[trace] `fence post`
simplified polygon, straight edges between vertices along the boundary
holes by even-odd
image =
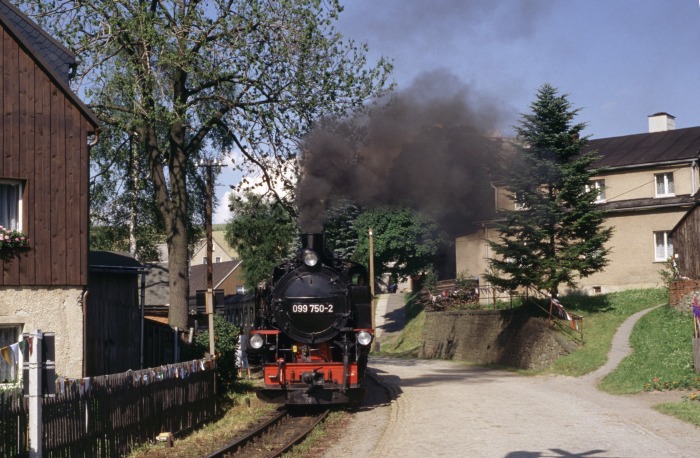
[[[42,419],[41,372],[42,335],[41,330],[37,330],[33,336],[33,340],[30,352],[29,365],[29,409],[28,413],[29,431],[29,444],[30,442],[29,455],[30,458],[42,458],[43,446],[42,440],[43,436],[42,426],[43,427]]]

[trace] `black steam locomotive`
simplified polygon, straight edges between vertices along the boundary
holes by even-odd
[[[352,402],[360,399],[364,393],[363,383],[370,347],[373,337],[369,280],[366,269],[355,263],[334,258],[332,254],[325,251],[323,234],[303,234],[302,247],[294,258],[276,267],[269,282],[259,290],[255,328],[251,331],[250,344],[252,350],[261,352],[265,387],[259,394],[262,399],[289,404],[336,404]]]

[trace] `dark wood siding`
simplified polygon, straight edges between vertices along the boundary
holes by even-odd
[[[138,298],[138,278],[136,274],[105,272],[91,272],[89,276],[90,287],[85,310],[85,376],[92,376],[110,374],[140,368],[140,341],[141,319]]]
[[[678,255],[677,262],[679,273],[683,276],[693,279],[700,279],[700,207],[695,206],[676,226],[671,234],[674,248],[674,253]]]
[[[0,68],[0,106],[3,110],[0,125],[0,144],[2,148],[0,164],[0,179],[21,180],[24,185],[22,230],[31,238],[31,250],[12,259],[3,261],[0,286],[66,285],[79,286],[87,284],[89,152],[86,138],[95,128],[75,103],[16,41],[6,30],[0,28]]]

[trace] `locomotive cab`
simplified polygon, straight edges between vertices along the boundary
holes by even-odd
[[[302,248],[294,259],[276,268],[270,282],[261,294],[259,310],[261,314],[260,325],[250,339],[251,347],[262,351],[265,388],[259,394],[264,399],[284,402],[288,404],[317,404],[346,403],[360,398],[364,392],[362,385],[372,338],[371,295],[369,290],[366,270],[360,265],[336,259],[323,250],[323,236],[319,234],[304,234],[302,238]]]

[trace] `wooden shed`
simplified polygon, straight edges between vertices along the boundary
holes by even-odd
[[[85,324],[85,376],[103,375],[139,369],[141,368],[141,349],[143,318],[141,311],[139,289],[141,274],[145,274],[144,267],[129,254],[104,251],[92,251],[89,257],[90,268],[89,281],[89,292],[84,306]]]
[[[700,206],[698,201],[695,206],[679,221],[670,233],[670,237],[672,241],[675,260],[679,274],[690,279],[700,279]]]

